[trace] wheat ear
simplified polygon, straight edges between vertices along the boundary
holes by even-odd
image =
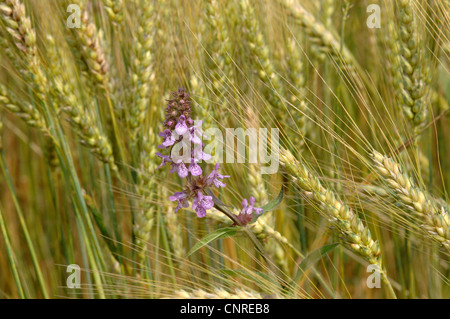
[[[423,227],[428,234],[450,251],[450,222],[449,209],[448,205],[442,200],[435,199],[431,195],[417,187],[408,175],[402,172],[400,165],[390,158],[376,151],[372,154],[375,169],[387,183],[396,194],[405,207],[423,222]]]
[[[82,105],[77,98],[68,84],[64,84],[58,90],[60,99],[65,102],[65,106],[61,109],[68,115],[68,121],[72,126],[80,139],[80,143],[90,149],[94,155],[95,155],[102,161],[109,164],[114,173],[118,171],[113,155],[112,148],[107,136],[101,133],[95,120],[89,113],[85,111]]]
[[[265,41],[263,33],[261,32],[259,24],[253,8],[248,0],[241,0],[240,5],[245,29],[244,33],[252,55],[254,58],[254,63],[258,76],[264,85],[263,92],[266,99],[274,108],[275,115],[280,123],[286,123],[287,116],[287,112],[283,105],[282,100],[279,96],[283,96],[283,89],[279,75],[275,71],[275,67],[270,57],[269,48]]]
[[[105,10],[113,23],[117,25],[120,25],[123,20],[124,16],[124,8],[125,8],[123,0],[103,0]]]
[[[138,2],[138,25],[136,33],[136,40],[133,45],[132,67],[131,84],[132,97],[128,109],[128,123],[132,132],[133,138],[137,134],[147,114],[150,89],[154,85],[155,74],[153,68],[153,61],[154,57],[152,52],[155,33],[155,5],[153,1],[143,0]]]
[[[0,0],[0,15],[6,27],[6,31],[11,37],[15,45],[19,50],[24,58],[25,74],[32,85],[37,96],[41,101],[46,102],[46,97],[47,79],[42,69],[39,57],[37,53],[36,36],[35,30],[32,28],[30,19],[26,14],[24,4],[18,0]],[[20,63],[16,59],[15,64]]]
[[[73,44],[77,45],[81,50],[81,56],[86,64],[94,82],[99,85],[105,87],[109,84],[109,64],[105,56],[105,51],[102,45],[102,37],[95,24],[91,22],[85,1],[81,0],[74,0],[81,8],[81,19],[80,28],[72,28],[79,42]]]
[[[387,277],[385,269],[383,269],[380,246],[378,240],[373,238],[369,229],[351,208],[342,201],[338,197],[333,191],[324,187],[317,176],[312,172],[308,168],[304,163],[296,159],[289,150],[282,149],[280,152],[280,158],[281,164],[293,183],[297,184],[313,201],[317,203],[321,211],[344,237],[346,246],[352,251],[361,256],[373,265],[377,265],[384,281],[392,296],[395,298],[395,293]]]
[[[353,75],[357,74],[355,68],[357,68],[357,64],[352,54],[345,46],[341,48],[340,40],[332,34],[329,30],[298,2],[293,0],[278,0],[281,4],[295,20],[304,30],[307,36],[315,48],[314,53],[317,56],[328,54],[337,62],[342,61],[341,65],[345,67],[347,72]]]
[[[183,290],[177,291],[173,297],[173,298],[178,299],[263,299],[259,293],[237,289],[233,292],[229,292],[223,289],[216,289],[212,292],[208,292],[201,289],[189,291]]]
[[[203,33],[207,36],[206,40],[207,44],[206,46],[207,52],[210,56],[206,60],[209,73],[212,79],[212,89],[217,98],[220,99],[224,96],[227,91],[227,81],[229,87],[234,87],[232,62],[229,56],[231,53],[232,47],[227,25],[226,24],[225,15],[221,14],[221,9],[217,0],[206,0],[206,15],[205,19],[208,29],[204,28]],[[223,116],[228,116],[228,112],[222,111],[220,115]],[[214,36],[206,33],[208,32],[214,32]]]
[[[44,132],[47,132],[47,128],[44,120],[38,111],[31,104],[27,103],[20,103],[13,99],[4,85],[0,84],[0,104],[6,109],[15,114],[19,117],[23,119],[28,125],[38,128]]]
[[[95,156],[102,161],[109,164],[114,172],[117,172],[117,169],[108,137],[101,132],[95,119],[90,113],[86,111],[79,99],[74,92],[75,90],[72,84],[64,79],[62,73],[58,71],[58,67],[62,69],[62,62],[55,46],[55,42],[52,36],[47,36],[47,44],[50,48],[49,52],[53,66],[50,68],[52,81],[52,93],[57,98],[53,101],[60,101],[61,106],[59,109],[68,115],[67,119],[77,134],[80,139],[80,143],[90,149]],[[89,109],[96,109],[91,101]]]
[[[407,118],[410,119],[415,127],[420,127],[426,119],[428,111],[429,95],[429,75],[430,69],[426,62],[425,55],[425,51],[421,49],[419,35],[419,27],[413,9],[411,0],[401,0],[397,2],[398,6],[399,29],[398,40],[395,44],[393,41],[388,42],[391,46],[391,52],[398,54],[398,62],[394,62],[394,66],[397,65],[397,74],[393,77],[397,82],[398,97],[399,103]],[[399,47],[395,48],[396,44]]]
[[[165,211],[163,211],[167,229],[168,231],[168,237],[175,257],[180,261],[184,258],[186,252],[184,246],[183,241],[183,237],[182,226],[178,217],[174,210],[174,206],[170,203],[163,206]],[[168,193],[166,187],[161,190],[161,198],[168,198]]]
[[[315,201],[326,216],[337,228],[344,236],[348,247],[353,251],[362,256],[372,264],[376,264],[381,266],[381,253],[378,241],[373,239],[369,229],[351,208],[338,198],[336,194],[322,185],[317,176],[308,169],[307,166],[295,158],[289,150],[282,150],[280,154],[280,160],[286,172],[297,185]]]
[[[293,139],[294,145],[299,148],[304,144],[304,140],[301,136],[308,134],[309,128],[307,124],[307,118],[306,114],[307,110],[306,93],[306,80],[304,74],[304,66],[302,62],[302,58],[296,46],[295,38],[289,38],[287,45],[287,51],[288,73],[289,79],[293,87],[289,89],[290,93],[290,102],[293,106],[296,112],[293,114],[294,126],[299,132],[293,135]]]
[[[154,202],[155,196],[156,179],[155,172],[157,165],[156,146],[158,142],[157,137],[152,128],[143,137],[141,152],[140,156],[141,160],[141,168],[138,174],[138,182],[137,191],[140,198],[134,218],[133,231],[136,238],[136,243],[139,248],[139,256],[142,261],[144,257],[146,245],[149,242],[152,228],[154,224],[156,211],[156,206]]]

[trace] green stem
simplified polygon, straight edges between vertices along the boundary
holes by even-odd
[[[25,299],[26,297],[23,290],[18,271],[18,268],[15,259],[14,249],[12,247],[8,232],[7,233],[6,225],[1,208],[0,209],[0,229],[3,236],[9,261],[10,263],[13,274],[14,279],[16,283],[16,286],[18,290],[19,296],[21,299]]]
[[[18,201],[12,180],[7,167],[5,158],[3,150],[0,150],[0,164],[2,171],[4,175],[13,200],[22,229],[28,246],[39,285],[44,298],[49,300],[49,295],[47,291],[40,266],[38,261],[36,252],[34,248],[33,242],[29,233],[22,210]]]

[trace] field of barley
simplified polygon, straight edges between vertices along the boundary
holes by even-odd
[[[450,3],[442,0],[0,0],[0,299],[95,298],[205,298],[354,299],[364,298],[450,299],[450,101]],[[247,136],[225,138],[228,129],[259,132],[255,140]],[[255,145],[263,145],[272,162],[265,161]]]

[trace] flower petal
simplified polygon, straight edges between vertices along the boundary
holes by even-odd
[[[177,165],[177,169],[178,175],[181,177],[179,178],[183,178],[187,177],[188,174],[188,170],[183,162],[182,162],[178,164]]]
[[[169,195],[169,200],[172,201],[180,200],[186,198],[187,195],[183,192],[178,192],[174,193],[174,195],[170,196]]]
[[[175,127],[175,130],[178,135],[182,135],[185,134],[188,129],[188,128],[185,122],[185,118],[183,114],[179,119],[178,122]]]
[[[196,212],[198,217],[201,218],[205,217],[206,215],[206,209],[202,208],[204,207],[199,206],[198,208],[197,206]]]
[[[189,167],[189,172],[194,176],[198,176],[202,174],[202,170],[200,166],[193,160]]]

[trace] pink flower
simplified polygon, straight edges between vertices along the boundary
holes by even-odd
[[[196,163],[195,159],[191,159],[191,163],[189,167],[189,172],[194,176],[198,176],[202,174],[202,170],[200,166]]]
[[[257,215],[262,213],[264,209],[254,207],[255,202],[255,198],[254,197],[250,197],[250,206],[249,203],[245,198],[242,202],[242,206],[243,206],[242,210],[238,216],[237,217],[237,218],[243,226],[244,226],[251,222],[254,216],[253,213],[254,211]]]
[[[181,135],[185,134],[188,130],[188,125],[187,127],[185,116],[183,115],[182,114],[179,118],[178,122],[175,127],[175,130],[177,134],[181,136]]]
[[[173,196],[169,196],[169,200],[172,201],[178,201],[178,205],[175,211],[176,212],[181,208],[185,208],[189,207],[189,203],[187,199],[186,200],[187,195],[183,192],[176,192]]]
[[[214,206],[214,202],[213,201],[212,196],[206,196],[201,193],[203,192],[198,192],[196,197],[194,198],[192,207],[196,212],[198,217],[205,217],[206,215],[206,211]]]
[[[176,162],[172,162],[172,167],[170,173],[174,173],[176,171],[178,174],[180,178],[184,178],[188,176],[188,170],[182,159],[181,159]]]
[[[206,179],[206,181],[208,185],[213,185],[213,184],[218,188],[227,186],[226,185],[226,184],[220,181],[219,180],[219,179],[228,178],[231,176],[225,176],[218,173],[219,168],[220,166],[218,162],[215,166],[215,169],[210,173]]]
[[[172,160],[170,156],[166,155],[162,155],[161,153],[157,152],[156,155],[161,158],[162,158],[162,162],[158,167],[158,169],[164,166],[165,166],[166,163],[172,163]]]
[[[163,131],[165,132],[160,132],[159,135],[160,136],[164,139],[162,144],[157,147],[161,148],[167,148],[171,146],[175,143],[176,140],[172,133],[172,131],[168,129],[167,129]]]
[[[200,125],[201,127],[202,121],[199,121],[196,125],[190,128],[189,129],[189,137],[191,142],[195,144],[202,144],[202,139],[201,141],[202,134],[199,128]]]

